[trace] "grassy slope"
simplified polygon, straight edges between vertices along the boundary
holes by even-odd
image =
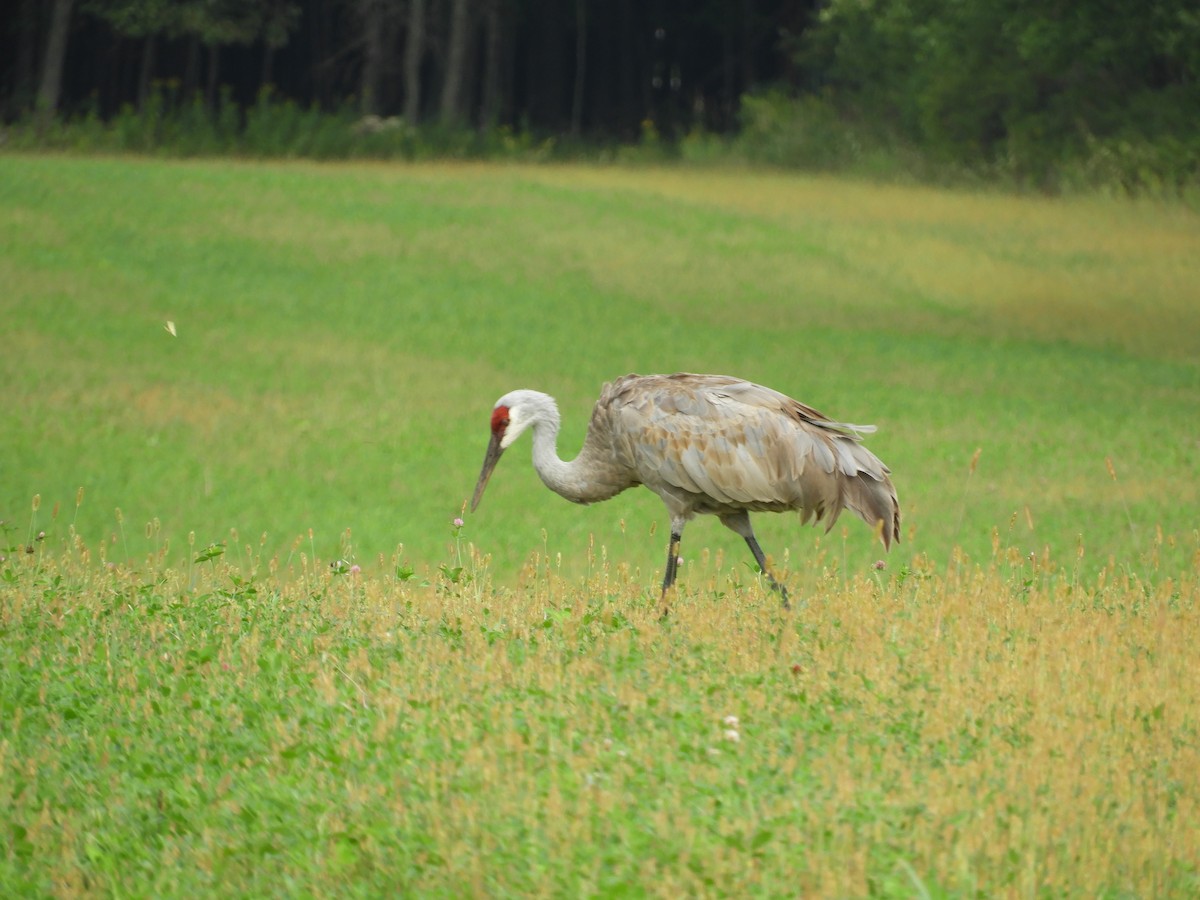
[[[3,517],[21,525],[34,492],[66,519],[83,484],[78,530],[92,540],[116,531],[113,508],[123,508],[128,555],[147,550],[142,527],[156,517],[177,551],[191,529],[204,544],[238,528],[241,540],[286,553],[312,527],[320,556],[335,555],[346,527],[364,565],[402,544],[419,569],[444,555],[447,525],[468,495],[484,448],[489,405],[511,387],[534,386],[556,394],[564,413],[563,455],[578,447],[591,401],[603,379],[628,371],[730,371],[778,387],[837,417],[881,426],[871,445],[893,467],[906,515],[904,558],[920,551],[943,561],[957,542],[974,555],[990,553],[990,531],[1019,513],[1014,541],[1072,556],[1080,536],[1097,561],[1144,557],[1155,525],[1183,538],[1196,526],[1200,401],[1200,233],[1194,215],[1175,209],[974,195],[765,175],[538,168],[263,165],[0,158],[0,275],[7,350],[0,365],[12,399],[3,410]],[[505,461],[468,533],[503,571],[514,571],[543,538],[573,566],[590,535],[639,569],[658,570],[661,547],[645,535],[662,516],[657,499],[637,491],[595,509],[578,510],[543,492],[520,446]],[[760,517],[765,547],[808,559],[821,536],[784,517]],[[742,554],[735,538],[706,522],[688,532],[685,554],[706,546]],[[853,524],[832,535],[840,558],[843,532],[855,568],[876,557],[864,530]],[[968,485],[968,462],[982,448],[979,470]],[[1110,480],[1104,458],[1111,456],[1122,481]]]
[[[25,540],[31,494],[43,497],[32,528],[49,536],[0,567],[0,894],[563,895],[1194,896],[1200,881],[1200,703],[1190,649],[1196,645],[1200,233],[1195,218],[1173,209],[955,194],[763,175],[543,168],[264,166],[0,157],[0,308],[5,326],[0,496],[9,541]],[[711,522],[689,530],[683,595],[664,624],[652,599],[662,548],[659,502],[643,490],[584,511],[545,492],[518,447],[457,542],[447,527],[474,482],[493,398],[519,384],[555,391],[566,414],[564,451],[577,446],[597,384],[617,372],[677,369],[738,372],[794,393],[833,414],[882,426],[871,443],[893,467],[906,509],[906,542],[890,572],[874,572],[865,528],[851,522],[826,539],[785,517],[760,516],[764,544],[781,556],[786,546],[808,602],[788,616],[746,580],[742,550]],[[252,552],[192,565],[181,543],[224,538],[233,525]],[[325,565],[347,526],[364,573],[336,577]],[[400,583],[372,564],[400,541],[421,575]],[[99,549],[131,565],[96,566]]]

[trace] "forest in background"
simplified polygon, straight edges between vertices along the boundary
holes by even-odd
[[[1185,196],[1200,186],[1200,10],[1193,0],[1152,0],[1139,4],[1032,0],[277,0],[16,0],[0,27],[0,105],[9,147],[330,157],[630,155],[643,158],[739,159],[793,167],[939,180],[977,176],[1047,190],[1100,187],[1138,193]]]

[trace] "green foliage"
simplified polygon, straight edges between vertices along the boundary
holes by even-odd
[[[200,94],[184,97],[176,81],[156,83],[141,111],[127,104],[106,122],[93,113],[53,123],[48,130],[32,120],[14,125],[7,134],[9,147],[19,150],[64,150],[87,153],[120,152],[187,157],[239,156],[268,158],[417,160],[426,159],[514,159],[538,162],[561,154],[554,140],[539,140],[503,127],[484,132],[434,122],[415,129],[399,118],[360,117],[353,102],[333,111],[305,108],[264,88],[255,104],[244,111],[232,101],[227,88],[222,88],[214,110]],[[571,155],[597,155],[593,147],[577,147]],[[664,158],[660,151],[653,159]]]
[[[851,130],[844,125],[831,105],[812,97],[793,100],[783,92],[772,92],[761,95],[742,97],[742,128],[738,142],[751,161],[822,171],[828,171],[851,167],[859,155],[860,148],[854,140]]]
[[[243,0],[86,0],[82,5],[85,11],[108,21],[118,33],[131,37],[193,35],[207,45],[249,44],[260,38],[274,48],[283,47],[299,22],[300,6],[287,0],[260,0],[248,3]]]
[[[1078,172],[1090,172],[1089,185],[1102,176],[1107,186],[1175,195],[1200,179],[1200,55],[1200,19],[1185,0],[1161,0],[1146,7],[1032,3],[1022,0],[955,2],[948,0],[837,0],[823,8],[818,24],[807,33],[797,59],[841,116],[877,122],[901,141],[916,147],[935,164],[957,166],[1000,177],[1012,183],[1052,188],[1079,181]],[[1113,146],[1137,146],[1138,163],[1105,169]],[[798,121],[810,121],[814,115],[805,102],[792,113]]]
[[[84,11],[107,20],[118,33],[132,37],[143,37],[178,28],[180,15],[183,5],[165,0],[87,0],[81,5]]]
[[[269,90],[264,90],[253,107],[247,110],[245,129],[242,135],[242,146],[249,155],[273,158],[289,158],[294,157],[316,159],[336,158],[345,154],[345,147],[351,136],[354,118],[348,109],[335,114],[322,113],[316,108],[303,109],[288,99],[275,99]]]
[[[1163,198],[1183,197],[1196,205],[1200,196],[1200,135],[1186,141],[1168,137],[1153,141],[1120,138],[1098,139],[1089,135],[1086,141],[1086,152],[1064,164],[1061,169],[1062,187],[1078,190],[1092,190],[1130,196],[1147,196]]]

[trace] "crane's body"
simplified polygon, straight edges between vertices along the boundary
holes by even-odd
[[[877,530],[886,548],[899,537],[900,510],[888,468],[861,444],[861,437],[875,428],[834,422],[815,410],[772,389],[730,376],[683,374],[668,375],[627,375],[605,385],[594,407],[583,447],[575,460],[563,461],[556,452],[560,418],[554,398],[536,391],[518,390],[501,397],[493,408],[490,443],[471,504],[476,509],[499,456],[527,429],[533,429],[533,465],[546,486],[566,499],[584,504],[605,500],[632,486],[645,485],[662,499],[670,516],[671,536],[663,593],[675,582],[679,543],[686,523],[697,514],[711,514],[745,539],[762,570],[787,603],[787,592],[771,575],[750,523],[749,512],[796,510],[804,521],[824,521],[830,529],[843,509],[849,509]]]

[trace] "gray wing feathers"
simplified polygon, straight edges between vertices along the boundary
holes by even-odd
[[[825,520],[829,529],[846,507],[874,526],[881,522],[885,546],[898,536],[898,505],[887,467],[860,443],[859,434],[873,432],[873,427],[832,422],[815,410],[768,388],[724,376],[677,375],[673,376],[626,376],[606,386],[600,401],[608,408],[614,450],[624,456],[623,462],[638,473],[639,480],[665,498],[687,498],[692,511],[724,513],[735,509],[780,511],[796,508],[804,521]]]

